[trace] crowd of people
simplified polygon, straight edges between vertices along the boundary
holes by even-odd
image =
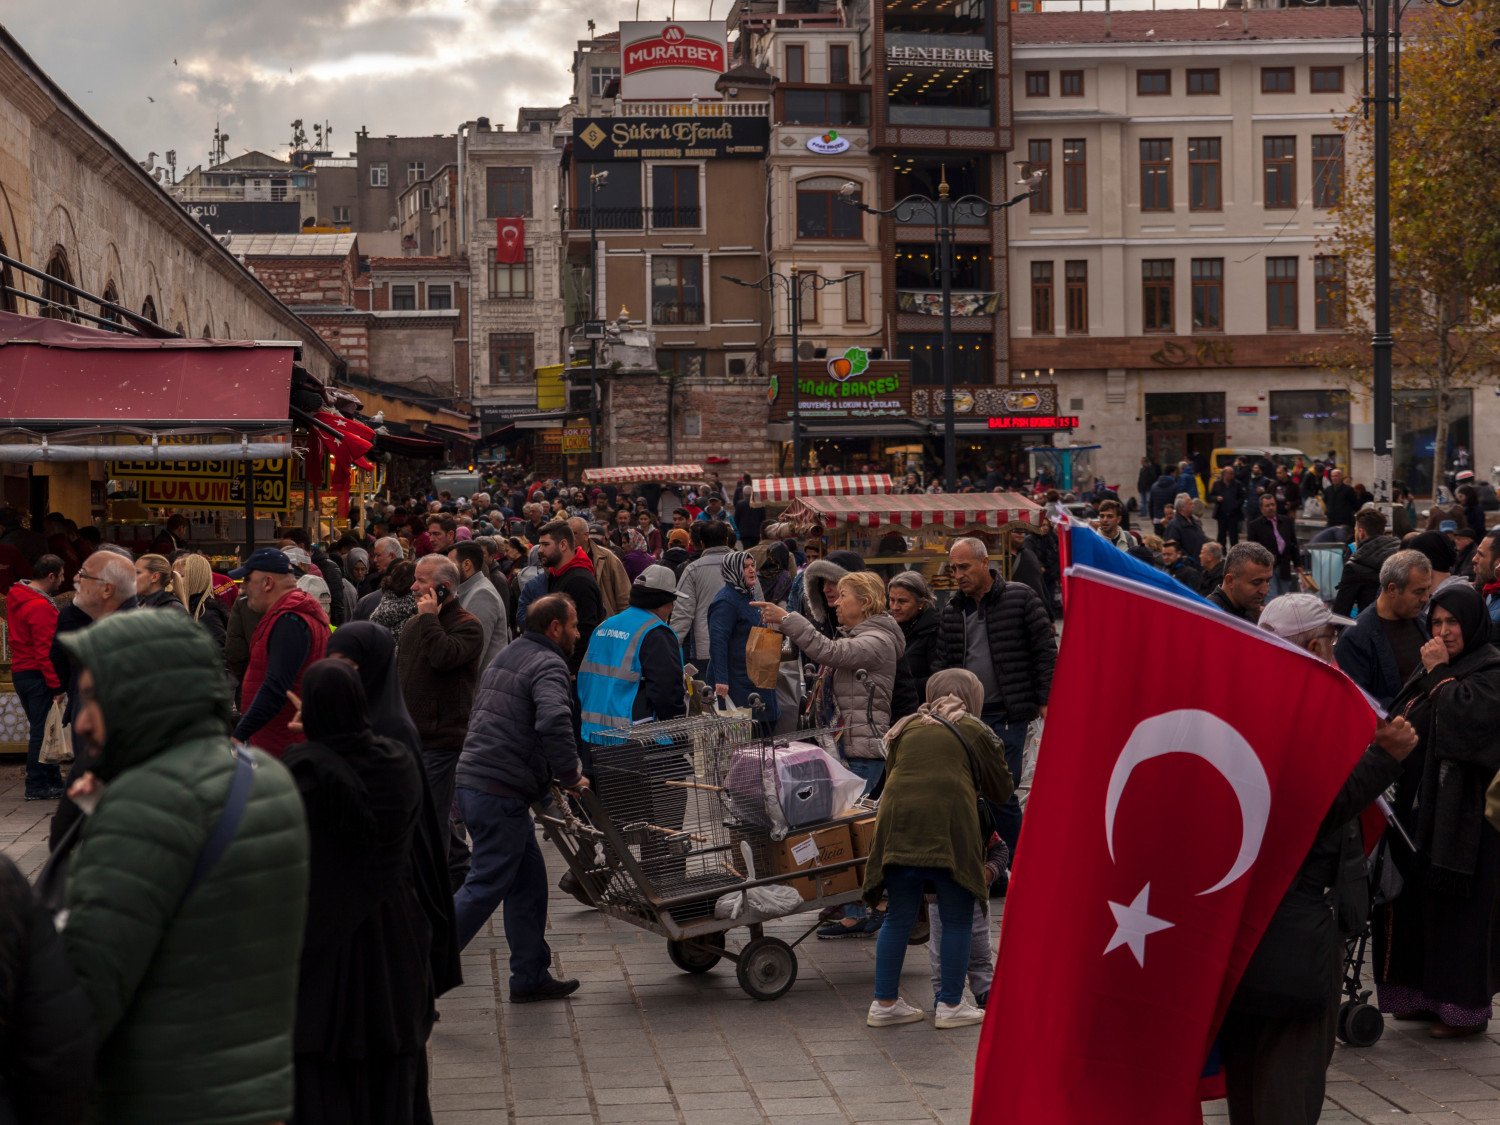
[[[25,797],[57,802],[38,902],[3,862],[0,866],[0,1041],[33,1045],[0,1057],[0,1094],[24,1121],[74,1121],[90,1104],[107,1119],[165,1122],[427,1122],[426,1046],[439,996],[459,982],[459,954],[499,911],[509,951],[509,1002],[555,1002],[581,986],[557,975],[546,937],[549,885],[532,806],[591,788],[607,731],[700,708],[751,708],[762,730],[827,729],[843,763],[880,802],[861,901],[825,912],[819,938],[875,941],[871,1028],[929,1019],[898,987],[908,943],[927,933],[937,1029],[980,1022],[992,976],[990,897],[1004,892],[1020,838],[1023,746],[1049,708],[1061,598],[1057,533],[1049,521],[1012,533],[1009,579],[983,539],[954,538],[943,567],[953,589],[942,602],[919,570],[876,565],[750,507],[744,485],[575,489],[560,481],[499,479],[487,494],[410,499],[323,543],[296,527],[219,575],[179,521],[141,554],[85,537],[72,561],[54,552],[51,537],[0,537],[26,568],[5,598],[16,687],[32,723]],[[1383,1009],[1427,1021],[1440,1039],[1476,1033],[1490,1016],[1492,919],[1500,894],[1500,844],[1485,818],[1485,790],[1500,766],[1481,717],[1500,705],[1500,652],[1488,643],[1500,596],[1500,531],[1468,545],[1445,518],[1402,543],[1374,509],[1354,509],[1348,619],[1300,588],[1297,528],[1274,489],[1262,490],[1244,540],[1208,539],[1192,495],[1153,533],[1132,532],[1125,504],[1096,497],[1097,531],[1233,614],[1339,665],[1392,714],[1334,806],[1272,926],[1277,953],[1253,960],[1221,1038],[1236,1123],[1316,1121],[1337,999],[1335,975],[1308,986],[1362,916],[1340,910],[1338,929],[1303,930],[1310,901],[1355,901],[1357,813],[1388,785],[1418,848],[1391,854],[1407,889],[1375,913],[1375,968]],[[756,685],[746,656],[754,629],[779,633],[793,684]],[[66,777],[39,753],[54,700],[65,706],[75,757]],[[8,964],[35,975],[23,992],[48,999],[21,1010]]]

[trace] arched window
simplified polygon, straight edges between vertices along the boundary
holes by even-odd
[[[111,279],[107,282],[102,294],[103,300],[115,305],[120,305],[120,296],[115,282]],[[101,318],[115,324],[121,323],[121,314],[108,307],[102,307],[100,311]]]
[[[74,281],[65,248],[55,245],[44,271],[53,279],[44,284],[43,295],[47,302],[41,315],[58,319],[77,320],[69,310],[77,308],[77,296],[55,283],[60,282],[72,285]]]
[[[207,323],[205,323],[200,338],[207,339],[211,338],[212,333],[211,326]]]
[[[159,324],[159,319],[154,298],[148,295],[143,303],[141,310],[141,315],[155,324]]]

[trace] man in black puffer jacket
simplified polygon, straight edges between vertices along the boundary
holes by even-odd
[[[1007,766],[1013,778],[1021,779],[1027,727],[1031,720],[1045,715],[1057,651],[1052,624],[1039,596],[1023,583],[1003,581],[989,565],[987,547],[977,538],[955,539],[949,553],[949,566],[959,590],[942,610],[932,665],[934,671],[946,668],[966,668],[978,677],[985,691],[983,716],[1004,745]],[[1014,856],[1022,819],[1019,801],[1014,794],[1001,811],[998,831]]]
[[[1377,599],[1381,591],[1379,573],[1385,561],[1400,548],[1400,542],[1393,536],[1386,534],[1385,515],[1375,508],[1366,508],[1355,515],[1355,552],[1345,563],[1335,594],[1332,609],[1338,615],[1355,616]]]

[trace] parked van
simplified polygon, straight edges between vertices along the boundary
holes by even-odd
[[[1232,465],[1236,458],[1243,457],[1252,465],[1257,461],[1265,463],[1270,473],[1274,474],[1275,467],[1282,464],[1289,470],[1293,469],[1298,458],[1303,458],[1305,465],[1310,466],[1313,459],[1294,447],[1226,447],[1213,449],[1210,459],[1210,480],[1216,479],[1223,468]]]

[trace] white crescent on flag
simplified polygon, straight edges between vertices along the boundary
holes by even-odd
[[[519,230],[516,224],[512,223],[506,223],[501,226],[500,233],[502,240],[508,244],[514,244],[519,236]]]

